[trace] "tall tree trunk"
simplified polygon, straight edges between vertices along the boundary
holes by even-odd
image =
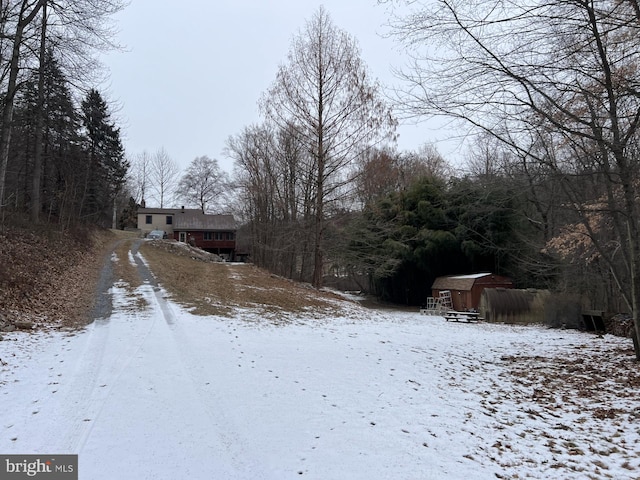
[[[323,268],[324,264],[323,251],[324,213],[324,183],[326,160],[324,148],[324,131],[325,127],[324,108],[324,79],[321,74],[318,79],[317,130],[317,162],[316,195],[315,230],[314,260],[313,285],[316,288],[321,288],[323,279]],[[318,55],[318,72],[324,72],[322,55]],[[319,34],[318,39],[320,52],[322,52],[323,38]]]
[[[314,261],[314,266],[313,279],[312,283],[315,288],[321,288],[323,280],[323,271],[324,263],[323,244],[324,222],[324,184],[323,180],[324,172],[324,160],[319,159],[318,178],[317,182],[315,224]]]
[[[112,219],[112,229],[115,230],[117,229],[117,200],[116,202],[117,196],[118,195],[114,194],[113,202]]]
[[[315,224],[314,266],[313,279],[312,285],[316,288],[321,288],[323,280],[324,261],[323,248],[324,218],[324,189],[325,165],[326,159],[324,149],[324,124],[323,85],[321,80],[319,84],[318,100],[317,157],[316,201]],[[319,71],[322,71],[322,64]]]
[[[38,223],[41,209],[41,191],[43,144],[44,118],[45,114],[44,109],[45,91],[46,34],[47,23],[46,6],[46,2],[43,7],[40,44],[40,59],[38,85],[38,100],[36,112],[35,144],[34,159],[34,166],[32,182],[31,207],[31,219],[33,223]]]
[[[18,71],[19,69],[19,54],[23,28],[19,26],[15,34],[11,60],[10,65],[10,69],[4,108],[2,114],[2,123],[0,133],[0,209],[4,207],[4,203],[6,175],[8,166],[9,150],[12,130],[13,110],[13,103],[15,95]]]
[[[31,12],[26,16],[24,16],[29,3],[28,0],[23,0],[20,10],[13,43],[5,100],[5,104],[2,113],[2,124],[0,128],[0,209],[4,208],[4,199],[6,187],[6,176],[8,165],[12,128],[13,116],[13,105],[17,87],[17,79],[19,71],[20,49],[23,39],[24,30],[28,24],[32,21],[46,2],[46,0],[39,0],[33,7]]]
[[[634,327],[632,331],[634,349],[636,360],[640,361],[640,243],[638,240],[638,230],[636,222],[634,218],[630,218],[627,223],[628,229],[628,239],[630,254],[631,286],[632,315],[633,319]],[[635,212],[635,209],[630,210]]]

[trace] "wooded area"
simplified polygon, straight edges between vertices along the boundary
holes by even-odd
[[[216,159],[196,157],[183,177],[166,151],[129,155],[131,170],[110,107],[91,81],[92,52],[109,46],[108,17],[123,6],[118,2],[52,2],[45,0],[25,0],[0,3],[0,75],[2,116],[0,120],[0,200],[2,216],[28,214],[33,222],[45,221],[65,226],[78,222],[111,225],[117,212],[121,226],[134,219],[136,206],[152,197],[159,208],[181,203],[207,210],[232,211],[241,224],[239,235],[255,263],[275,273],[321,287],[324,283],[365,290],[394,302],[418,305],[426,300],[431,282],[439,275],[485,271],[511,276],[519,287],[547,288],[577,296],[586,308],[633,313],[637,330],[640,325],[640,260],[638,186],[640,107],[640,6],[636,0],[547,0],[504,4],[494,0],[413,2],[412,12],[390,17],[391,32],[415,60],[398,74],[402,83],[392,92],[384,92],[362,61],[356,39],[334,25],[328,12],[321,6],[292,39],[288,56],[259,102],[263,121],[229,136],[226,154],[236,162],[232,177],[221,171]],[[455,119],[469,130],[465,168],[453,168],[428,142],[418,151],[399,151],[395,143],[396,115],[418,119],[438,114]]]
[[[342,137],[322,125],[324,110],[339,89],[322,90],[323,75],[306,64],[304,59],[342,58],[332,47],[344,33],[324,27],[331,22],[321,8],[292,43],[289,63],[282,67],[267,97],[264,125],[252,126],[229,140],[229,150],[237,164],[245,217],[249,224],[255,261],[279,273],[319,285],[318,264],[323,264],[323,278],[360,286],[393,301],[414,304],[424,301],[430,284],[437,275],[487,270],[512,277],[520,287],[541,287],[576,295],[586,308],[633,312],[636,329],[640,331],[640,244],[638,240],[638,184],[640,105],[638,66],[640,51],[640,9],[636,1],[591,1],[565,0],[506,3],[489,0],[471,3],[446,0],[431,2],[413,2],[411,13],[391,18],[392,32],[413,56],[414,62],[399,74],[403,82],[395,92],[395,105],[404,116],[442,115],[461,121],[475,138],[465,174],[453,174],[437,156],[395,151],[387,129],[349,144],[348,156],[324,150],[323,144],[339,145]],[[386,125],[384,106],[371,117],[341,115],[342,123],[354,129]],[[359,90],[368,99],[375,98],[376,84],[368,84],[373,90]],[[366,79],[366,74],[351,74],[353,82]]]
[[[533,210],[526,218],[537,228],[544,252],[565,263],[554,287],[572,288],[576,280],[596,285],[619,295],[627,310],[633,312],[636,331],[640,333],[640,262],[638,186],[640,107],[640,78],[638,74],[640,55],[640,6],[637,0],[554,0],[508,3],[485,0],[473,3],[453,1],[416,2],[415,14],[392,18],[395,36],[413,49],[414,67],[401,73],[406,85],[397,95],[406,112],[415,115],[438,113],[457,118],[493,139],[508,153],[499,172],[520,175],[530,195],[529,203]]]
[[[112,221],[117,196],[123,187],[128,167],[118,128],[114,125],[107,103],[99,92],[90,86],[96,73],[95,52],[110,47],[108,17],[123,7],[118,1],[92,2],[88,1],[70,2],[21,0],[0,3],[0,75],[2,115],[0,119],[0,205],[3,217],[9,212],[28,212],[33,223],[44,220],[66,226],[81,222],[107,225]]]

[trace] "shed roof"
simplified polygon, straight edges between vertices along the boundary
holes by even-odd
[[[471,290],[474,284],[477,279],[492,275],[491,273],[479,273],[476,274],[437,277],[432,286],[432,289],[439,290],[444,290],[448,289],[452,290],[469,291]]]

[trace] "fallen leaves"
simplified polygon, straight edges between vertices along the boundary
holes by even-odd
[[[52,227],[42,227],[37,231],[5,226],[0,236],[0,314],[10,323],[23,320],[35,322],[39,326],[56,324],[69,325],[86,324],[89,319],[88,314],[93,302],[99,267],[103,260],[103,252],[112,238],[108,231],[82,230],[61,233]]]

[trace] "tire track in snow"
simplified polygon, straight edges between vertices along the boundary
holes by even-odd
[[[154,320],[142,320],[150,322],[148,329],[128,347],[127,352],[122,352],[116,356],[107,354],[106,344],[109,336],[109,326],[103,327],[104,331],[93,333],[92,338],[99,338],[87,345],[92,345],[96,343],[102,345],[100,354],[96,355],[93,349],[81,357],[81,361],[89,359],[88,364],[83,365],[80,370],[75,376],[76,380],[71,388],[72,401],[71,405],[76,407],[74,411],[75,418],[72,429],[68,431],[63,442],[63,451],[80,452],[83,448],[91,434],[92,428],[100,419],[101,413],[112,392],[117,385],[121,376],[143,347],[153,328]],[[121,343],[118,338],[111,343]],[[136,320],[140,321],[139,316],[135,315]]]
[[[247,448],[238,436],[233,433],[237,430],[233,421],[229,419],[219,407],[221,403],[219,396],[205,389],[206,383],[204,378],[200,377],[195,373],[203,368],[204,361],[198,358],[197,349],[192,344],[170,305],[165,298],[167,292],[161,288],[146,262],[139,252],[140,240],[132,244],[131,253],[137,265],[140,277],[152,287],[154,304],[152,310],[159,312],[164,320],[164,325],[159,321],[156,330],[162,334],[167,344],[165,351],[173,351],[175,355],[174,367],[180,372],[180,376],[188,380],[192,404],[184,407],[198,411],[205,415],[200,420],[210,426],[207,430],[221,443],[235,472],[241,478],[264,477],[264,471],[249,457]]]
[[[37,427],[38,432],[28,444],[28,451],[77,453],[81,450],[112,389],[118,382],[119,377],[143,345],[152,327],[152,318],[142,318],[138,311],[136,318],[131,318],[131,313],[114,312],[112,299],[114,292],[112,263],[113,251],[106,256],[97,294],[97,306],[93,313],[100,316],[81,331],[66,338],[64,350],[53,352],[45,375],[34,376],[34,380],[42,383],[42,393],[34,398],[30,398],[33,408],[21,422],[27,426],[24,431]],[[126,342],[123,341],[122,328],[114,328],[114,322],[127,322],[132,328],[126,328]],[[25,441],[25,435],[14,440],[21,443]]]
[[[107,289],[107,293],[99,291],[103,303],[108,306],[108,310],[95,310],[108,316],[95,319],[90,328],[89,336],[82,353],[77,360],[73,380],[64,398],[63,405],[71,410],[68,415],[73,419],[63,437],[61,451],[80,452],[91,433],[93,427],[99,419],[101,411],[111,392],[117,384],[120,377],[141,349],[153,328],[156,319],[148,319],[136,312],[134,314],[118,312],[114,315],[112,298],[116,287],[113,283],[112,264],[115,249],[123,242],[119,242],[115,245],[109,261],[103,269],[100,282],[101,290]],[[118,332],[113,333],[113,322],[124,321],[123,315],[127,316],[130,324],[138,328],[128,332],[127,338],[117,338]],[[107,344],[112,350],[114,345],[119,346],[117,356],[107,349]],[[125,344],[122,340],[129,340]],[[109,298],[105,299],[106,294]]]

